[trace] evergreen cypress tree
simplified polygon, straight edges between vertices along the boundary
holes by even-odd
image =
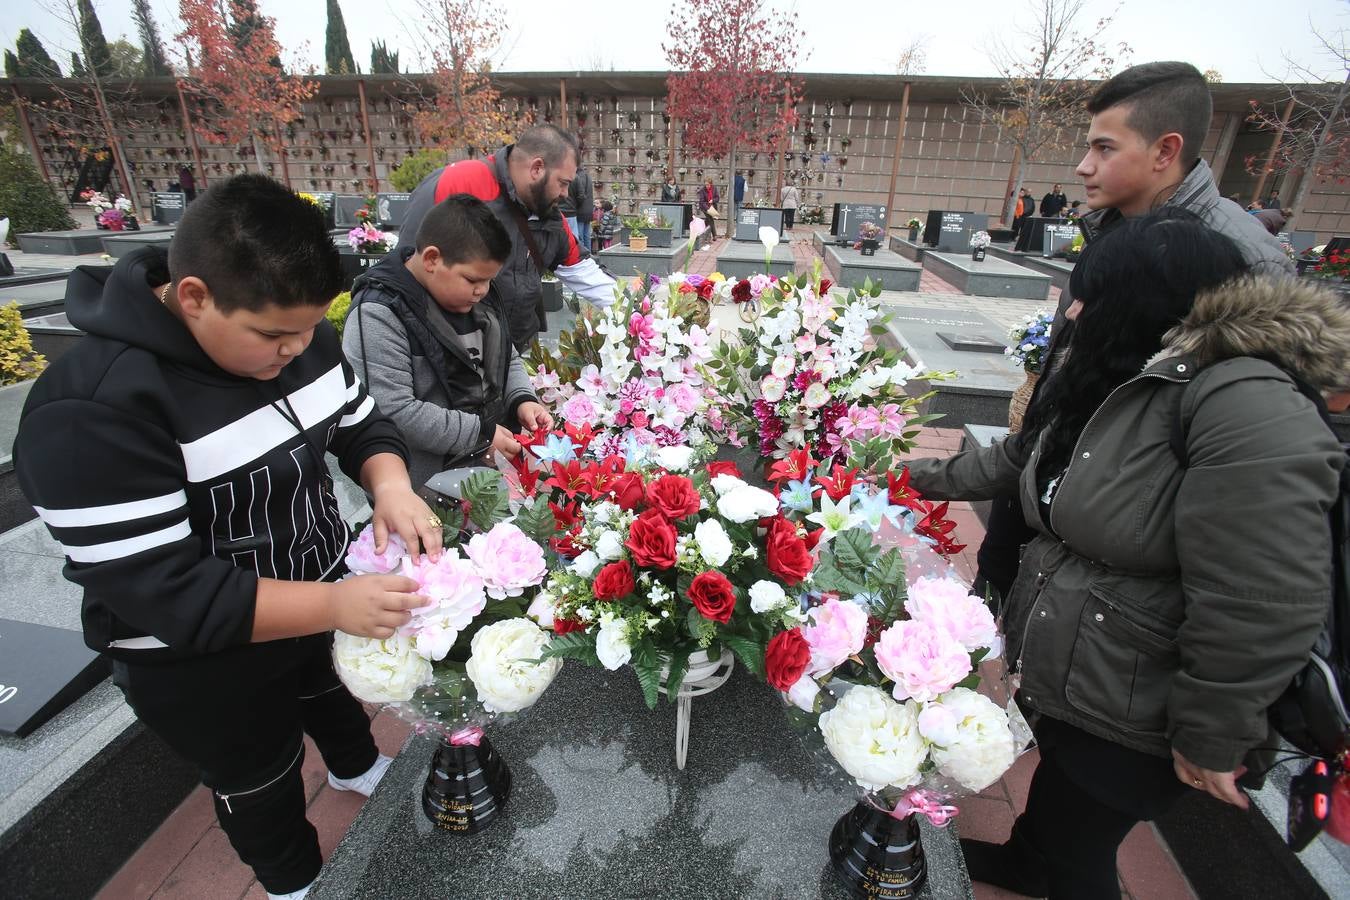
[[[244,49],[249,46],[254,32],[264,27],[263,18],[254,0],[232,0],[229,6],[232,19],[226,27],[237,48]],[[280,58],[274,56],[270,61],[278,70],[282,68]]]
[[[371,74],[399,74],[399,51],[390,52],[383,41],[372,42],[371,53]]]
[[[18,71],[20,77],[42,77],[61,78],[62,74],[58,64],[48,53],[38,38],[29,29],[25,28],[19,32],[16,43]]]
[[[143,70],[145,75],[151,77],[172,75],[148,0],[134,0],[134,14],[140,35],[143,52]]]
[[[94,9],[91,0],[77,0],[77,7],[79,14],[79,24],[80,40],[89,72],[96,72],[103,77],[110,77],[113,68],[109,47]]]
[[[359,71],[354,61],[341,9],[338,0],[327,0],[327,13],[328,17],[325,42],[326,72],[330,74],[354,74]]]
[[[7,78],[15,78],[19,77],[19,62],[17,57],[11,50],[5,49],[4,58],[5,73]]]
[[[87,78],[89,75],[82,62],[78,53],[71,52],[71,77],[80,79]]]

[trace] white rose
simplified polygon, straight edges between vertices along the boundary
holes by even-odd
[[[594,551],[600,560],[608,562],[620,559],[623,554],[623,539],[616,530],[606,530],[596,541]]]
[[[746,486],[746,482],[741,479],[729,474],[721,474],[712,478],[710,483],[716,493],[719,497],[737,488]]]
[[[918,728],[916,703],[898,704],[878,688],[859,686],[849,690],[835,707],[820,716],[819,725],[828,748],[836,760],[863,788],[879,790],[888,786],[903,788],[919,781],[919,769],[928,753]]]
[[[1001,777],[1013,763],[1016,753],[1015,743],[1006,713],[994,702],[973,690],[956,687],[928,706],[941,706],[954,725],[951,729],[941,728],[935,729],[947,743],[932,747],[933,759],[940,771],[973,792],[982,791]]]
[[[410,638],[398,635],[383,640],[355,636],[339,631],[334,636],[333,661],[338,675],[353,695],[362,701],[381,703],[409,700],[417,688],[432,680],[432,667],[430,662],[417,653]]]
[[[733,553],[732,543],[720,522],[713,520],[706,520],[697,525],[694,531],[694,537],[704,562],[713,567],[720,567],[726,563]]]
[[[756,613],[765,613],[787,605],[788,599],[784,590],[778,583],[766,580],[759,580],[749,587],[749,594],[752,611]]]
[[[595,551],[586,550],[574,559],[569,568],[574,574],[584,578],[589,578],[599,566],[600,558]]]
[[[763,489],[744,484],[720,496],[717,503],[717,510],[722,516],[736,523],[743,523],[774,515],[780,510],[778,498]]]
[[[628,663],[631,658],[631,645],[627,636],[627,624],[625,620],[607,613],[602,616],[600,627],[596,637],[596,655],[607,670],[613,671]]]
[[[790,688],[787,694],[789,701],[799,708],[807,712],[815,712],[815,701],[820,692],[820,688],[815,679],[804,674]]]
[[[537,664],[530,661],[541,657],[549,641],[549,635],[527,618],[515,618],[494,623],[479,629],[471,643],[471,655],[465,668],[485,708],[491,712],[508,712],[523,709],[533,704],[552,681],[561,667],[562,660],[554,658]]]
[[[554,628],[554,601],[552,596],[545,591],[540,591],[535,597],[527,610],[527,615],[532,618],[542,627],[550,630]]]
[[[669,446],[659,448],[655,454],[655,460],[658,465],[671,472],[687,470],[692,462],[694,452],[692,448],[687,446]]]
[[[780,379],[786,379],[791,375],[795,368],[795,360],[787,356],[778,356],[773,361],[771,370],[773,375]]]

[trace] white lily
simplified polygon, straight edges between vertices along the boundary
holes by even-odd
[[[827,494],[822,494],[820,499],[821,507],[819,511],[806,516],[807,520],[819,525],[824,529],[822,540],[830,540],[836,535],[860,523],[862,518],[850,511],[851,496],[846,496],[836,504]]]

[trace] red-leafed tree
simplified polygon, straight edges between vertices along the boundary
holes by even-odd
[[[800,38],[796,15],[770,10],[764,0],[676,0],[667,19],[667,41],[662,45],[673,72],[667,78],[667,113],[681,121],[684,146],[700,156],[727,156],[728,191],[733,191],[737,149],[768,153],[778,150],[796,119],[795,105],[801,97],[802,83],[791,75],[797,63]]]
[[[500,95],[491,80],[491,56],[501,41],[505,16],[502,9],[490,0],[419,0],[423,19],[423,57],[428,71],[420,91],[422,103],[413,117],[414,126],[423,142],[449,151],[463,150],[471,155],[476,151],[488,151],[510,139],[505,118],[499,109]]]
[[[275,37],[273,19],[259,14],[251,0],[232,0],[228,3],[229,21],[217,0],[180,0],[179,7],[184,29],[179,35],[189,60],[187,77],[179,81],[186,93],[206,102],[208,113],[194,117],[193,128],[208,142],[219,144],[251,144],[259,172],[263,172],[264,145],[278,155],[285,154],[285,127],[301,117],[301,104],[316,93],[318,83],[286,74],[279,63],[280,48]],[[248,29],[240,31],[239,24],[247,23]]]

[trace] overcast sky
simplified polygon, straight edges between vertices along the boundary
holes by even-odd
[[[1131,45],[1133,62],[1177,58],[1218,72],[1227,83],[1271,81],[1286,74],[1286,55],[1338,79],[1345,75],[1328,68],[1310,29],[1314,23],[1331,31],[1350,22],[1348,0],[1120,0],[1085,0],[1092,20],[1120,6],[1107,36]],[[985,51],[994,36],[1013,37],[1032,0],[878,0],[844,3],[830,0],[767,0],[769,5],[798,12],[801,28],[799,72],[893,73],[900,50],[915,40],[924,42],[926,75],[994,75]],[[500,71],[666,70],[662,48],[669,5],[661,0],[559,3],[555,0],[510,0],[505,40],[494,57]],[[421,18],[418,0],[340,0],[355,58],[363,70],[368,68],[371,40],[380,39],[401,52],[405,71],[418,56],[417,25]],[[263,13],[276,18],[279,40],[290,56],[323,70],[326,0],[258,0]],[[11,49],[21,27],[31,28],[67,69],[74,37],[51,9],[66,0],[7,0],[0,22],[0,40]],[[108,40],[123,36],[139,44],[130,0],[93,0]],[[179,24],[176,0],[151,0],[166,48],[174,55]]]

